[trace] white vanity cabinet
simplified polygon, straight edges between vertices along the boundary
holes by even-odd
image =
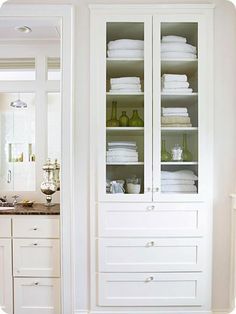
[[[212,146],[213,88],[212,84],[213,50],[213,6],[209,4],[158,4],[156,5],[91,5],[91,140],[91,229],[91,312],[103,314],[108,313],[163,313],[168,312],[209,313],[211,309],[211,236],[212,204]],[[169,35],[185,37],[187,42],[196,48],[196,55],[173,56],[173,54],[163,54],[162,38]],[[163,90],[162,74],[185,74],[192,91]],[[140,57],[133,57],[132,51],[123,52],[107,43],[120,39],[143,40],[143,52],[139,51]],[[186,125],[177,123],[169,125],[163,114],[165,108],[185,108],[189,121]],[[118,120],[124,110],[130,119],[136,109],[145,126],[122,126],[109,123],[116,110]],[[176,161],[165,159],[162,155],[165,146],[169,153],[176,144],[187,146],[190,153],[188,159]],[[121,77],[135,77],[141,83],[141,90],[121,90],[110,80]],[[182,170],[190,170],[192,180],[186,188],[174,186],[173,173]],[[125,157],[119,152],[116,157],[111,148],[116,141],[124,149],[124,142],[133,142],[132,158]],[[128,183],[134,176],[141,181],[139,194],[129,194]],[[122,183],[126,193],[111,194],[113,181]]]

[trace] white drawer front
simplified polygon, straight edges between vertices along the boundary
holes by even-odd
[[[134,236],[181,236],[187,235],[198,236],[203,234],[204,212],[204,205],[199,203],[189,204],[181,203],[177,204],[167,203],[151,204],[133,203],[104,203],[98,205],[98,209],[99,223],[98,228],[99,232],[98,236],[117,236],[121,237]]]
[[[0,237],[11,237],[11,218],[0,218]]]
[[[17,314],[60,314],[60,279],[42,278],[14,278],[14,312]]]
[[[13,221],[13,235],[14,237],[45,238],[59,238],[60,234],[60,228],[59,219],[57,218],[49,218],[35,217],[31,218],[26,217],[24,218],[18,217],[20,218],[14,218]]]
[[[121,273],[117,274],[103,273],[98,275],[99,277],[99,295],[98,304],[101,306],[198,306],[202,305],[203,295],[203,288],[202,273],[135,273],[131,274]]]
[[[14,276],[53,277],[60,277],[60,241],[57,239],[13,239],[13,270]]]
[[[110,239],[105,238],[98,240],[99,252],[99,271],[102,272],[147,272],[170,271],[201,271],[203,266],[203,260],[202,262],[203,254],[202,239],[172,238],[154,238],[148,239],[144,238],[140,239],[125,238],[117,239],[118,238]]]

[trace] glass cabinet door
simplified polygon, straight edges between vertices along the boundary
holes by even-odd
[[[103,92],[97,106],[105,105],[100,112],[99,119],[101,131],[101,136],[99,142],[100,147],[99,150],[101,155],[99,160],[99,196],[100,200],[152,200],[152,143],[152,34],[151,17],[147,17],[143,16],[139,17],[128,17],[112,16],[110,20],[105,21],[103,36],[104,36],[103,46],[101,49],[104,69],[99,79],[103,81]]]

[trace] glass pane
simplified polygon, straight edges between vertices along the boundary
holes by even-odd
[[[161,73],[162,77],[161,84],[161,138],[162,142],[161,149],[161,191],[164,193],[198,193],[198,94],[198,23],[191,23],[161,23]]]
[[[24,58],[11,58],[7,59],[0,59],[0,80],[3,81],[8,81],[19,80],[24,81],[35,80],[35,59],[33,58],[26,59]]]
[[[106,83],[107,87],[106,100],[106,193],[122,193],[135,194],[144,193],[144,23],[128,22],[109,22],[107,25],[107,72]],[[122,40],[127,38],[130,40]]]
[[[50,80],[60,80],[61,78],[60,60],[60,58],[48,58],[47,61],[47,70],[48,68],[47,79]]]
[[[0,190],[4,191],[35,191],[35,95],[28,93],[15,94],[13,93],[0,93],[0,158],[1,162],[0,177]],[[19,98],[21,101],[22,107],[20,107]]]

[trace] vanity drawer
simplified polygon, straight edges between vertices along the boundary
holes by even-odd
[[[192,238],[130,238],[116,238],[110,239],[104,238],[98,240],[99,264],[99,272],[141,272],[150,271],[154,272],[163,271],[201,271],[203,267],[203,243],[202,239]]]
[[[13,272],[14,276],[18,276],[47,277],[60,277],[60,241],[57,239],[13,239]]]
[[[60,223],[58,218],[48,218],[40,217],[35,217],[13,218],[13,237],[34,238],[59,238],[60,236]]]
[[[103,273],[98,275],[99,277],[99,288],[98,305],[101,306],[201,306],[203,302],[203,273],[131,273],[133,274],[125,273]]]
[[[145,236],[199,236],[203,235],[205,215],[205,205],[202,203],[179,203],[175,204],[171,203],[160,203],[156,204],[144,203],[100,203],[98,206],[98,215],[99,219],[98,226],[98,236],[116,236],[121,237],[138,236],[136,237]]]
[[[11,218],[0,218],[0,237],[11,237]]]
[[[60,279],[44,278],[14,278],[14,313],[19,314],[60,314]]]

